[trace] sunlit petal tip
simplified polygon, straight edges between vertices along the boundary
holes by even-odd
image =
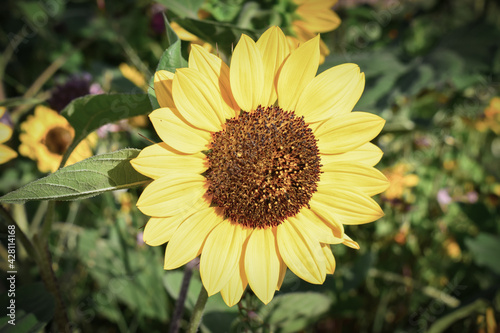
[[[249,236],[245,252],[245,272],[250,286],[260,300],[266,304],[272,300],[280,277],[280,259],[277,250],[275,237],[273,229],[255,229]]]
[[[174,108],[162,108],[153,111],[149,116],[150,119],[158,135],[168,146],[184,153],[192,154],[194,153],[198,153],[206,148],[211,136],[210,132],[194,127],[189,124],[178,115],[178,110]]]
[[[336,262],[333,253],[332,253],[330,245],[326,244],[322,244],[321,246],[325,257],[326,273],[329,274],[334,274],[334,273],[336,266]]]
[[[143,237],[143,241],[147,244],[151,246],[158,246],[168,242],[177,228],[183,220],[183,215],[176,215],[169,217],[153,217],[149,220],[144,229]]]
[[[263,90],[263,95],[262,99],[263,105],[269,106],[274,104],[277,97],[276,86],[278,73],[284,61],[290,52],[287,40],[285,36],[279,27],[274,26],[268,29],[259,39],[256,43],[256,45],[260,51],[262,56],[265,74],[264,73]]]
[[[204,285],[209,295],[212,295],[220,291],[230,281],[238,267],[239,262],[241,259],[241,252],[246,235],[246,231],[242,229],[239,225],[233,224],[226,220],[214,229],[207,238],[203,248],[203,253],[200,262],[200,275]]]
[[[308,282],[315,284],[322,284],[326,277],[326,268],[324,262],[324,256],[320,244],[317,240],[313,240],[307,231],[302,229],[292,220],[290,219],[285,223],[280,224],[277,228],[277,241],[280,254],[286,264],[295,275]]]
[[[385,124],[385,120],[377,115],[365,112],[350,112],[334,119],[330,118],[324,122],[316,129],[315,134],[318,139],[318,147],[323,154],[338,154],[351,151],[361,146],[375,138],[381,131]]]
[[[202,249],[207,238],[211,233],[213,229],[217,227],[223,220],[215,211],[212,207],[206,207],[204,208],[195,209],[194,214],[189,215],[190,211],[186,211],[187,218],[178,226],[167,245],[165,255],[164,269],[168,270],[177,268],[185,264],[200,255]]]
[[[220,93],[212,80],[197,70],[190,68],[179,68],[173,80],[172,89],[175,105],[181,114],[189,123],[198,128],[213,132],[218,131],[222,128],[222,124],[226,120],[221,112],[222,108],[221,102]]]
[[[277,87],[278,102],[281,108],[285,110],[294,110],[301,95],[307,86],[315,76],[317,72],[320,60],[320,51],[319,42],[320,40],[319,35],[301,45],[291,53],[284,63],[281,70],[278,78]]]
[[[154,78],[154,88],[156,96],[158,102],[161,107],[174,107],[174,103],[172,95],[172,82],[175,75],[174,73],[169,72],[165,70],[160,70],[155,73]]]
[[[248,36],[243,33],[232,54],[230,70],[230,81],[231,89],[234,98],[242,110],[247,111],[255,110],[260,105],[264,105],[266,101],[262,99],[263,94],[264,68],[262,56],[254,41]]]

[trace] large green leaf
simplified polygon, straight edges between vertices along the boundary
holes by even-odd
[[[3,308],[4,313],[8,313],[0,318],[0,331],[5,333],[10,332],[16,332],[20,333],[27,332],[40,332],[52,318],[54,314],[55,304],[53,297],[44,287],[42,283],[36,283],[20,287],[15,292],[15,296],[9,297],[8,293],[4,293],[0,298],[2,304],[6,306],[10,306],[11,299],[15,301],[15,316],[8,316],[11,310]]]
[[[72,165],[63,168],[48,176],[32,182],[19,189],[9,193],[0,198],[0,202],[7,203],[23,203],[30,200],[76,200],[95,196],[104,192],[134,187],[147,184],[151,180],[137,172],[130,164],[130,160],[138,155],[140,151],[136,149],[124,149],[112,153],[108,153],[94,156]]]
[[[170,72],[174,73],[177,68],[187,67],[187,61],[182,57],[181,50],[181,42],[179,38],[170,25],[168,19],[164,17],[167,36],[168,41],[169,45],[162,55],[157,66],[156,71],[162,70],[166,70]],[[160,108],[156,98],[154,87],[154,77],[151,77],[148,92],[149,97],[151,104],[154,109]]]
[[[498,255],[500,252],[500,237],[484,233],[480,233],[475,239],[470,238],[465,240],[466,245],[469,249],[476,263],[481,266],[485,266],[489,268],[496,273],[500,275],[500,266],[498,263]]]
[[[75,137],[65,154],[66,160],[77,145],[91,133],[103,125],[127,118],[150,113],[152,110],[146,94],[104,94],[100,95],[88,95],[74,100],[60,112],[65,117],[75,130]]]
[[[259,314],[262,318],[263,322],[271,326],[274,331],[283,333],[288,332],[297,332],[302,330],[314,323],[323,315],[327,312],[331,304],[331,299],[323,294],[310,292],[298,292],[277,296],[266,306],[260,309]]]

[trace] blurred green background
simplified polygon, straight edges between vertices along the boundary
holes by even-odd
[[[366,75],[366,89],[355,110],[376,113],[388,121],[375,143],[385,152],[379,167],[391,180],[390,190],[376,197],[387,216],[369,225],[349,226],[347,231],[361,246],[359,252],[340,245],[331,247],[337,261],[337,271],[320,286],[308,284],[288,272],[283,287],[267,307],[248,291],[240,307],[227,308],[218,294],[209,299],[201,328],[202,332],[500,332],[500,149],[500,5],[494,0],[462,0],[364,1],[344,0],[333,8],[343,21],[338,29],[321,35],[330,52],[319,71],[347,62],[357,63]],[[288,17],[279,10],[286,7],[286,1],[207,0],[119,1],[52,0],[26,1],[4,0],[0,5],[0,100],[9,112],[2,120],[15,129],[8,146],[18,150],[20,125],[38,104],[64,107],[72,98],[90,93],[135,93],[144,91],[168,43],[162,13],[215,48],[216,42],[222,57],[227,56],[242,31],[257,38],[269,24],[285,24]],[[166,332],[180,289],[182,270],[162,271],[164,246],[150,247],[142,243],[142,228],[148,219],[134,207],[140,190],[121,190],[80,201],[56,203],[56,217],[49,241],[50,253],[72,332]],[[54,298],[44,287],[35,263],[18,241],[17,254],[17,324],[14,331],[1,312],[0,332],[53,332]],[[102,128],[94,153],[108,152],[127,147],[142,148],[150,144],[144,137],[160,141],[144,116]],[[21,155],[0,167],[0,195],[4,194],[43,176],[33,161]],[[38,233],[48,203],[34,201],[26,204],[5,206],[28,236]],[[7,226],[1,225],[1,304],[7,304]],[[182,324],[184,328],[201,286],[197,271],[191,282]],[[186,60],[190,42],[183,41],[182,51]]]

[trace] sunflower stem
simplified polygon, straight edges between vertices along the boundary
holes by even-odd
[[[200,324],[205,306],[208,299],[208,294],[206,290],[202,284],[202,287],[192,314],[190,324],[189,323],[188,333],[196,333]]]
[[[184,312],[184,307],[190,282],[192,276],[193,270],[199,263],[199,258],[195,258],[190,262],[186,265],[180,291],[179,296],[177,300],[175,310],[172,319],[169,332],[172,333],[177,333],[179,330],[179,324]]]

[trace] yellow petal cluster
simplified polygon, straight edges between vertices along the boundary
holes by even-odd
[[[340,244],[359,249],[358,244],[345,234],[343,225],[360,224],[374,221],[383,216],[383,212],[371,196],[384,191],[388,185],[386,177],[374,167],[382,156],[381,150],[370,142],[381,130],[386,121],[370,113],[352,111],[364,88],[364,75],[355,64],[338,65],[316,76],[320,60],[320,40],[318,35],[292,51],[284,34],[278,27],[271,27],[256,42],[244,34],[233,51],[230,68],[219,58],[197,45],[193,45],[189,58],[189,67],[179,69],[174,73],[160,71],[155,74],[154,87],[160,108],[150,113],[150,118],[162,142],[145,148],[131,163],[136,170],[154,179],[145,189],[137,203],[138,208],[145,214],[151,217],[144,230],[144,242],[153,246],[167,243],[164,266],[167,270],[176,269],[200,255],[200,272],[203,284],[210,295],[220,292],[228,306],[238,303],[248,285],[265,304],[272,300],[276,290],[280,289],[287,268],[303,280],[316,284],[323,283],[327,274],[333,274],[336,265],[330,244]],[[207,159],[203,152],[208,149],[213,133],[223,130],[227,119],[238,117],[241,112],[252,112],[259,106],[265,107],[274,105],[293,112],[311,128],[318,143],[322,171],[316,192],[312,196],[308,207],[303,207],[298,214],[273,227],[249,228],[225,218],[221,208],[212,206],[211,199],[207,194],[207,180],[202,174],[207,168]]]

